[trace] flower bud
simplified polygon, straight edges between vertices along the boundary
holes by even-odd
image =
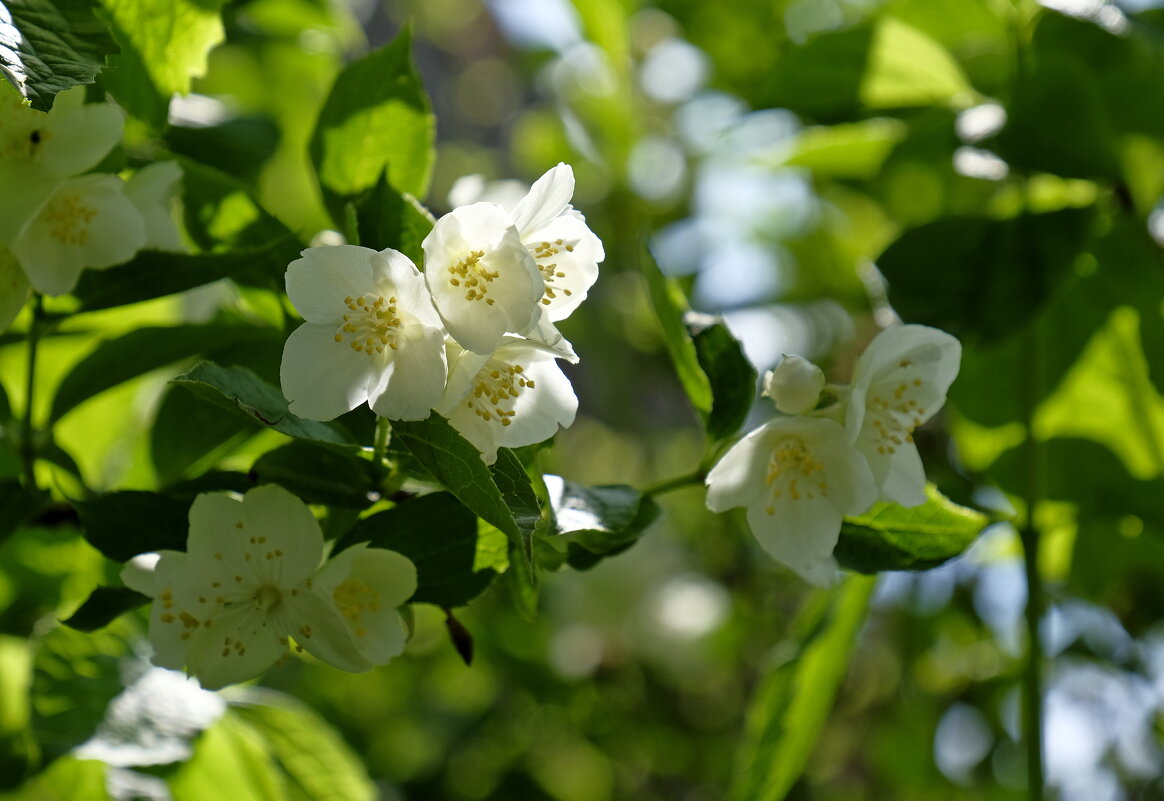
[[[794,355],[784,355],[774,368],[765,374],[764,385],[764,394],[773,399],[778,410],[787,414],[802,414],[814,408],[826,383],[824,375],[820,368],[803,357]]]

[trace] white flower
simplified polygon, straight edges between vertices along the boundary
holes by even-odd
[[[717,513],[735,507],[746,507],[749,527],[766,552],[813,583],[828,584],[836,570],[831,554],[837,542],[843,516],[863,513],[876,501],[876,487],[865,459],[850,444],[843,428],[831,420],[809,417],[784,417],[775,419],[749,433],[723,456],[707,476],[707,506]]]
[[[115,175],[96,173],[64,180],[27,224],[11,248],[20,262],[31,285],[36,291],[50,295],[61,295],[73,290],[83,268],[106,268],[129,260],[145,243],[145,225],[138,209],[124,194],[124,182]]]
[[[440,218],[422,244],[425,254],[425,278],[433,300],[451,335],[462,347],[483,355],[491,354],[506,332],[522,333],[538,322],[538,302],[544,293],[544,286],[537,265],[522,243],[507,213],[499,206],[489,203],[477,203],[456,209]]]
[[[544,286],[540,303],[549,322],[564,320],[582,303],[598,276],[598,264],[605,259],[601,241],[588,227],[584,217],[570,206],[575,184],[571,166],[559,163],[535,182],[529,191],[513,209],[513,221],[522,242],[536,261]]]
[[[556,363],[554,354],[529,341],[508,337],[492,355],[485,356],[461,348],[453,342],[448,344],[450,372],[446,391],[439,410],[461,434],[481,451],[486,464],[493,464],[499,447],[519,447],[540,442],[556,434],[559,426],[568,427],[574,420],[578,403],[570,383]]]
[[[190,511],[190,528],[186,552],[162,551],[151,577],[131,563],[121,574],[127,585],[154,597],[150,628],[155,664],[172,669],[186,668],[209,690],[252,678],[289,653],[291,643],[341,670],[364,672],[402,652],[404,640],[403,626],[395,610],[411,596],[416,586],[415,567],[404,556],[380,549],[351,548],[320,567],[324,541],[317,521],[302,502],[275,484],[252,489],[240,500],[225,494],[198,495]]]
[[[357,246],[341,245],[306,249],[286,270],[286,287],[289,298],[307,321],[287,338],[279,376],[292,413],[312,420],[330,420],[366,402],[380,417],[409,420],[424,419],[441,400],[446,374],[443,326],[428,296],[422,275],[407,257],[391,248],[380,252]]]
[[[151,164],[137,171],[126,183],[125,193],[141,213],[145,227],[145,241],[142,247],[173,252],[182,252],[186,250],[174,220],[172,207],[177,191],[177,185],[182,177],[181,167],[174,161],[165,161]]]
[[[882,498],[910,508],[926,502],[924,469],[911,433],[935,414],[945,402],[946,394],[959,369],[961,346],[955,337],[936,329],[919,325],[905,325],[881,331],[856,362],[846,410],[845,425],[851,440],[868,461]]]
[[[27,223],[64,179],[84,173],[98,164],[119,141],[123,133],[124,115],[117,107],[109,104],[84,104],[84,87],[77,87],[57,95],[51,112],[42,112],[25,105],[18,94],[0,88],[0,126],[0,230],[0,244],[12,244]]]
[[[784,355],[774,368],[766,373],[764,380],[764,394],[772,399],[779,410],[787,414],[801,414],[812,410],[816,405],[825,386],[825,376],[819,367],[802,357],[795,355]]]

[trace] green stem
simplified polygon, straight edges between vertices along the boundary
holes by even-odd
[[[653,496],[665,493],[691,485],[702,484],[706,477],[706,471],[701,468],[687,474],[664,480],[652,485],[644,490],[644,494]]]
[[[374,460],[376,464],[382,464],[385,457],[391,428],[389,419],[377,416],[374,446]]]
[[[21,451],[27,490],[34,492],[38,490],[35,474],[35,465],[37,457],[33,423],[35,378],[37,354],[43,316],[43,295],[34,292],[32,303],[32,318],[29,325],[26,386]]]
[[[1040,624],[1045,603],[1039,568],[1040,533],[1035,517],[1042,495],[1041,487],[1040,448],[1033,430],[1034,417],[1039,398],[1040,376],[1039,344],[1037,323],[1032,322],[1031,327],[1024,335],[1024,344],[1026,372],[1023,383],[1022,402],[1027,433],[1023,448],[1024,492],[1026,507],[1026,519],[1020,531],[1028,592],[1025,614],[1027,637],[1027,660],[1023,677],[1023,713],[1028,771],[1028,792],[1030,801],[1044,801],[1045,783],[1043,764],[1043,655],[1040,634]]]

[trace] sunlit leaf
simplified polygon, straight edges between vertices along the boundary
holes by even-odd
[[[109,767],[101,761],[88,759],[83,760],[71,755],[66,755],[54,761],[44,772],[37,775],[13,796],[4,796],[11,801],[114,801],[106,789],[106,774]]]
[[[780,166],[809,168],[816,174],[839,178],[869,179],[876,176],[895,145],[905,137],[907,126],[898,120],[883,118],[876,118],[859,122],[807,128],[797,136],[786,153],[782,153],[778,161]]]
[[[645,248],[642,257],[642,269],[646,282],[650,301],[661,328],[664,343],[670,355],[680,381],[691,403],[700,414],[706,416],[711,410],[713,401],[711,384],[699,363],[698,353],[684,322],[684,315],[688,310],[687,300],[674,280],[664,276],[651,254]]]
[[[978,511],[957,505],[943,496],[931,485],[926,485],[927,501],[920,506],[909,508],[890,503],[879,503],[863,514],[845,519],[834,555],[842,566],[865,573],[875,573],[887,570],[925,570],[939,565],[963,553],[989,523],[989,519]]]
[[[553,535],[567,539],[567,562],[576,569],[588,569],[606,557],[613,556],[631,547],[657,518],[660,510],[652,499],[632,487],[621,485],[587,486],[552,475],[545,475],[544,479],[554,515]]]
[[[167,779],[173,801],[203,801],[209,798],[229,798],[233,801],[285,801],[286,796],[272,750],[254,727],[229,710],[219,721],[203,732],[196,742],[193,758],[179,765]]]
[[[339,75],[321,112],[311,142],[310,150],[326,203],[337,221],[343,221],[342,206],[374,186],[385,171],[393,188],[422,199],[426,195],[434,157],[435,120],[419,76],[411,60],[411,36],[406,28],[395,40],[348,65]]]
[[[761,679],[748,709],[744,742],[738,752],[736,769],[728,796],[733,801],[779,801],[785,798],[802,773],[816,743],[848,667],[856,637],[865,619],[875,580],[869,577],[850,577],[841,587],[828,596],[811,601],[794,623],[793,650],[771,667]]]

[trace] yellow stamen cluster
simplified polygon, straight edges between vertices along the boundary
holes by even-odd
[[[350,576],[333,591],[333,599],[336,603],[341,613],[355,628],[355,634],[359,637],[364,637],[368,631],[362,625],[361,615],[365,611],[375,613],[380,611],[380,600],[378,592],[359,579]]]
[[[561,238],[552,243],[543,240],[535,246],[533,254],[545,285],[545,293],[540,302],[544,305],[549,305],[557,296],[558,287],[552,286],[556,278],[566,278],[566,273],[559,270],[557,262],[547,262],[562,251],[572,252],[574,248],[573,244],[566,243]],[[562,293],[566,296],[572,295],[572,290],[561,288]]]
[[[485,255],[484,250],[475,250],[455,262],[449,269],[450,276],[449,282],[452,287],[465,287],[465,299],[469,301],[483,300],[487,305],[494,305],[494,299],[487,296],[490,284],[501,275],[499,271],[490,271],[481,261]]]
[[[766,511],[770,516],[775,514],[776,501],[784,497],[786,492],[789,499],[796,502],[802,498],[813,499],[819,493],[822,497],[829,495],[829,486],[823,475],[824,463],[813,456],[800,439],[790,438],[781,442],[770,457],[765,481],[771,489],[770,501]]]
[[[401,323],[397,308],[397,299],[394,295],[386,299],[382,295],[374,296],[371,292],[357,298],[347,296],[344,301],[349,313],[342,315],[343,324],[334,336],[335,342],[342,342],[348,339],[349,345],[354,351],[366,353],[370,355],[383,353],[386,347],[392,350],[398,349],[397,336]]]
[[[878,453],[884,455],[894,455],[898,446],[913,441],[913,431],[924,422],[926,410],[913,395],[924,383],[920,377],[878,383],[870,388],[867,403],[868,425],[872,427],[874,444]],[[900,369],[912,367],[912,362],[904,358],[899,364]]]
[[[88,242],[89,225],[97,213],[97,209],[84,202],[80,195],[74,192],[64,192],[53,198],[44,211],[45,218],[51,237],[66,245],[83,246]]]
[[[466,406],[485,421],[497,420],[503,426],[509,426],[517,413],[511,408],[507,409],[524,389],[534,389],[535,381],[524,374],[524,367],[519,364],[506,364],[492,359],[477,375],[472,391],[466,402]]]

